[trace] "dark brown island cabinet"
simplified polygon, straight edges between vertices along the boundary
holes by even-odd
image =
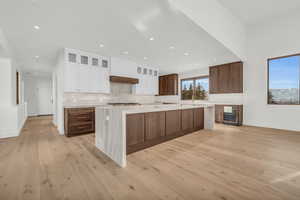
[[[65,108],[64,111],[64,132],[65,136],[69,137],[74,136],[90,133],[95,133],[95,109],[94,107],[90,107],[88,108]]]
[[[168,95],[178,95],[178,74],[171,74],[167,75],[159,76],[159,95],[163,96]]]
[[[215,66],[211,66],[209,69],[209,93],[212,94],[216,94],[237,93],[243,93],[243,62],[235,62],[233,63],[226,64]]]
[[[164,142],[180,136],[204,129],[204,108],[194,108],[196,109],[180,110],[176,110],[156,112],[144,113],[132,114],[128,114],[126,118],[126,138],[127,154],[128,154],[150,147]]]

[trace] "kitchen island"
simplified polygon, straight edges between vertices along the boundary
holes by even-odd
[[[173,105],[147,105],[125,106],[105,106],[96,108],[96,135],[95,140],[96,147],[118,164],[119,166],[124,167],[126,166],[126,155],[144,149],[169,140],[178,137],[204,129],[213,129],[215,117],[214,105],[205,104],[199,105],[189,105],[175,104]]]

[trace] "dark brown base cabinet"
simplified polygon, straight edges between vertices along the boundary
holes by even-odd
[[[236,112],[237,118],[237,125],[242,125],[243,123],[243,105],[215,105],[215,122],[218,123],[224,123],[224,108],[225,106],[229,106],[232,107],[233,111]]]
[[[127,115],[126,124],[126,131],[127,153],[128,154],[159,144],[172,139],[178,137],[203,129],[204,129],[204,108],[196,108],[198,109],[181,110],[177,110],[157,112],[146,113],[132,114]]]
[[[64,130],[65,134],[67,137],[85,134],[88,133],[95,133],[95,108],[65,108],[64,111]]]

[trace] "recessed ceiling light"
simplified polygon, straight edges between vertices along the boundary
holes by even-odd
[[[189,56],[189,53],[185,52],[187,53],[184,53],[185,56]]]
[[[169,49],[172,50],[176,48],[174,46],[170,46]]]
[[[39,30],[40,28],[40,26],[36,25],[35,24],[34,29]]]
[[[123,51],[123,55],[124,53],[126,55],[130,53],[127,51]]]
[[[102,48],[104,47],[104,44],[102,44],[98,45]]]
[[[35,56],[35,59],[38,59],[39,57],[40,56]]]
[[[150,37],[149,40],[152,41],[154,40],[154,37]]]
[[[149,57],[144,57],[144,60],[147,60],[148,58]]]

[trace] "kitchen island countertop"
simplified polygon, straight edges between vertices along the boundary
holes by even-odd
[[[118,165],[122,167],[126,167],[126,158],[127,156],[126,151],[126,116],[132,114],[145,113],[158,112],[180,110],[186,110],[191,109],[204,108],[204,129],[213,129],[214,127],[215,116],[214,105],[212,104],[200,104],[196,105],[180,104],[171,104],[166,105],[145,105],[123,106],[116,106],[108,105],[104,106],[96,107],[96,132],[95,143],[96,147],[118,164]]]

